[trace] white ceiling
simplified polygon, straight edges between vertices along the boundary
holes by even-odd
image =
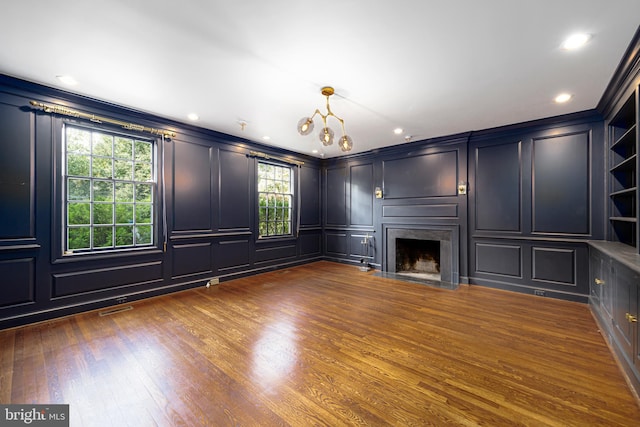
[[[295,129],[299,119],[325,107],[320,88],[329,84],[337,89],[331,100],[332,112],[344,118],[347,132],[354,140],[353,154],[404,142],[407,135],[416,140],[487,128],[595,108],[638,26],[640,14],[640,0],[400,0],[375,2],[360,0],[268,0],[216,1],[198,0],[35,0],[4,2],[1,9],[0,42],[0,73],[25,79],[184,122],[191,111],[201,116],[196,125],[302,153],[328,157],[342,155],[337,145],[323,148],[316,135],[322,124],[318,119],[312,136],[300,136]],[[559,47],[564,38],[577,30],[594,35],[590,43],[578,51],[565,51]],[[563,90],[575,95],[568,104],[554,104],[553,97]],[[55,76],[72,75],[79,83],[72,87],[64,86]],[[392,133],[397,126],[406,130],[402,136]],[[340,137],[338,122],[329,122]],[[238,121],[248,123],[242,131]]]

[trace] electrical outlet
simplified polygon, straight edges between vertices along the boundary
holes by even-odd
[[[219,278],[212,278],[207,282],[206,287],[208,288],[212,286],[218,285],[219,283]]]
[[[534,295],[539,296],[545,296],[545,292],[544,290],[540,290],[536,289],[535,291],[534,289]]]
[[[127,301],[127,297],[125,296],[121,297],[116,298],[116,302],[119,304],[122,304],[126,302]]]

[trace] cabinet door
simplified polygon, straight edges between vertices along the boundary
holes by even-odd
[[[629,359],[634,360],[634,338],[638,313],[637,312],[637,289],[639,278],[638,273],[635,272],[614,260],[613,265],[615,272],[614,313],[614,333],[617,341],[621,349],[628,355]]]
[[[605,276],[606,271],[603,267],[604,260],[603,259],[601,253],[596,251],[592,248],[590,252],[590,305],[599,311],[601,311],[601,300],[602,290],[604,286],[610,286],[606,277]]]
[[[601,307],[604,317],[608,320],[613,318],[614,308],[614,296],[615,276],[615,272],[612,266],[612,260],[608,257],[602,257],[601,266],[604,283],[601,288]]]

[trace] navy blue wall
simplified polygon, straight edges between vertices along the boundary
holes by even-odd
[[[321,164],[317,159],[273,149],[233,137],[171,122],[0,75],[0,122],[3,132],[0,136],[0,328],[21,324],[202,285],[213,276],[223,280],[318,259],[322,257],[321,196]],[[175,130],[178,135],[170,140],[157,139],[158,147],[164,146],[164,156],[159,156],[158,168],[164,170],[167,216],[167,228],[163,231],[161,215],[156,215],[158,245],[149,250],[93,255],[62,256],[60,191],[62,186],[57,177],[61,162],[61,140],[63,121],[75,120],[34,110],[29,105],[30,99],[46,103],[61,103],[70,108],[152,127]],[[299,235],[288,238],[258,239],[255,187],[257,158],[248,155],[251,149],[304,162],[301,168],[295,168],[295,182],[300,181],[300,220]],[[165,230],[167,235],[167,247],[165,252],[162,243]],[[157,196],[164,190],[160,181]]]
[[[202,285],[209,277],[228,279],[320,259],[331,260],[359,265],[363,261],[386,271],[385,233],[388,228],[432,227],[451,230],[458,238],[459,281],[530,293],[537,288],[559,298],[586,301],[588,262],[586,240],[604,238],[604,197],[603,120],[595,111],[401,145],[363,154],[322,161],[256,144],[226,135],[166,120],[0,75],[0,124],[4,132],[0,136],[0,328],[16,325]],[[63,104],[73,108],[148,126],[176,130],[176,137],[157,144],[164,147],[164,182],[157,187],[166,194],[167,226],[165,231],[158,215],[158,245],[151,250],[84,256],[62,257],[59,167],[63,121],[69,119],[30,109],[29,100]],[[300,182],[300,225],[297,237],[258,240],[255,189],[257,159],[249,155],[249,150],[257,150],[305,162],[294,177]],[[458,183],[468,183],[468,194],[458,194]],[[165,252],[161,240],[166,231],[168,245]],[[375,188],[381,188],[384,197],[375,198]]]
[[[393,227],[410,228],[440,227],[458,231],[460,283],[476,284],[529,293],[542,289],[547,296],[586,302],[588,295],[588,239],[604,239],[604,131],[602,117],[593,111],[455,136],[412,143],[381,150],[373,154],[357,155],[328,161],[324,167],[325,256],[336,261],[357,264],[368,254],[370,264],[385,271],[390,260],[386,259],[386,230]],[[468,195],[458,194],[458,183],[468,183]],[[373,236],[370,247],[364,247],[361,242],[367,233]],[[383,199],[374,198],[375,187],[383,189]]]

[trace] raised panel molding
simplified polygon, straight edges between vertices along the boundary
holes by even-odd
[[[383,217],[458,217],[458,204],[439,204],[437,205],[387,205],[383,206]]]
[[[249,253],[250,247],[248,239],[243,239],[241,240],[237,240],[219,241],[216,253],[216,257],[218,268],[221,271],[249,266]]]
[[[17,106],[4,103],[0,103],[0,126],[2,130],[2,142],[0,146],[0,218],[0,240],[35,238],[34,226],[35,222],[34,202],[35,198],[33,177],[35,177],[35,152],[34,119],[33,113],[24,112]]]
[[[219,183],[219,230],[235,230],[250,229],[251,225],[251,207],[253,206],[250,193],[250,175],[249,166],[254,163],[243,153],[225,150],[220,149],[219,152]]]
[[[153,262],[122,266],[104,268],[67,273],[53,274],[53,299],[57,298],[116,288],[153,282],[162,280],[162,261]]]
[[[298,241],[300,249],[300,255],[303,256],[317,255],[321,255],[322,249],[322,234],[319,233],[315,234],[299,234]]]
[[[21,258],[19,259],[4,260],[0,261],[0,278],[3,278],[0,282],[0,307],[4,307],[14,305],[35,302],[35,258]]]
[[[211,242],[183,244],[173,245],[172,278],[182,278],[182,277],[212,273],[212,266],[211,268],[213,247]]]
[[[336,255],[346,257],[348,253],[348,241],[346,233],[336,233],[326,232],[325,235],[325,246],[327,254]]]
[[[484,243],[475,243],[475,250],[476,258],[475,262],[476,266],[476,271],[484,273],[522,278],[522,251],[521,246],[508,245]]]
[[[326,170],[326,197],[325,216],[327,225],[336,226],[347,226],[346,205],[346,176],[347,170],[345,166],[339,168],[331,168]]]
[[[300,216],[300,223],[301,227],[308,226],[306,227],[321,226],[321,203],[320,199],[321,195],[321,169],[304,166],[299,169],[300,193],[296,196],[302,199],[300,206],[301,211]]]
[[[504,231],[521,232],[521,185],[522,175],[521,142],[477,147],[475,153],[475,230],[492,231]]]
[[[255,258],[256,256],[256,263],[261,263],[269,261],[279,260],[286,259],[295,258],[296,254],[296,245],[294,244],[292,245],[278,246],[274,247],[262,248],[256,249]]]
[[[457,151],[446,151],[398,159],[383,161],[383,175],[384,195],[385,199],[413,198],[430,197],[457,196],[458,164]]]
[[[532,247],[532,279],[535,281],[540,281],[572,286],[576,287],[576,264],[577,260],[576,255],[576,251],[572,249],[565,249],[541,247]]]
[[[545,138],[533,139],[533,163],[532,172],[533,176],[532,197],[532,231],[539,233],[557,233],[567,235],[585,235],[590,233],[590,194],[591,190],[590,167],[590,140],[589,131],[575,134],[556,135]]]
[[[374,194],[373,177],[373,164],[364,164],[351,166],[350,171],[351,184],[350,187],[350,219],[351,225],[362,226],[373,226],[373,198]]]
[[[212,198],[211,178],[212,174],[212,147],[178,141],[174,141],[173,190],[173,231],[212,230],[211,216]]]

